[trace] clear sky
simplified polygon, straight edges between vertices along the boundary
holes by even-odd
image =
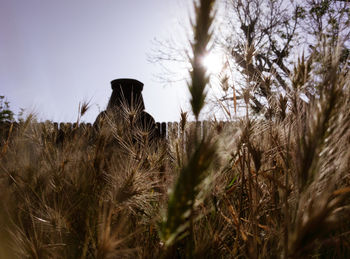
[[[143,93],[146,109],[158,121],[174,121],[179,119],[180,107],[185,108],[188,96],[185,82],[168,86],[158,81],[155,75],[160,73],[159,67],[147,61],[147,57],[155,47],[153,38],[163,39],[173,37],[180,20],[187,16],[187,12],[179,1],[175,0],[0,0],[0,95],[5,95],[15,113],[21,108],[37,113],[39,120],[76,121],[79,102],[91,99],[91,108],[83,120],[93,122],[99,111],[106,107],[111,92],[110,81],[117,78],[136,78],[145,84]]]

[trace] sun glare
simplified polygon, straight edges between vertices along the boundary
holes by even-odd
[[[222,54],[217,53],[213,52],[210,52],[209,54],[204,57],[203,56],[202,63],[210,74],[216,74],[220,72],[223,66],[223,62],[224,63]]]

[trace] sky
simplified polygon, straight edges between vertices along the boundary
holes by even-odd
[[[143,97],[147,111],[158,121],[179,121],[181,107],[185,110],[188,102],[188,90],[184,81],[174,84],[168,84],[157,78],[162,72],[157,64],[149,62],[148,58],[156,46],[154,40],[175,37],[182,19],[188,19],[187,11],[179,1],[175,0],[0,0],[0,95],[4,95],[10,103],[10,108],[17,113],[23,107],[27,113],[34,112],[40,121],[50,120],[58,122],[73,122],[77,120],[79,102],[90,101],[91,107],[82,120],[88,122],[93,122],[99,112],[105,109],[111,93],[110,81],[117,78],[134,78],[144,83]]]

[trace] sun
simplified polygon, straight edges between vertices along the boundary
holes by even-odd
[[[224,59],[222,54],[217,52],[211,52],[209,53],[203,57],[202,62],[203,66],[207,69],[208,73],[213,74],[218,74],[222,69],[224,63]]]

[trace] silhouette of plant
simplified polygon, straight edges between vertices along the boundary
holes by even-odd
[[[12,110],[10,110],[10,106],[8,101],[5,98],[5,96],[0,96],[0,122],[12,122],[14,119],[14,114]]]

